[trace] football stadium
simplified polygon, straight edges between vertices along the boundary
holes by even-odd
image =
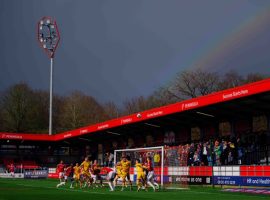
[[[147,1],[117,0],[113,1],[101,0],[86,1],[82,0],[31,0],[23,2],[2,0],[0,4],[0,24],[4,28],[0,30],[1,45],[0,54],[0,200],[80,199],[158,199],[162,200],[191,199],[207,200],[214,199],[254,200],[270,198],[270,72],[269,47],[270,3],[250,1],[174,1],[151,0]],[[46,57],[37,51],[40,46]],[[45,62],[50,65],[48,69],[44,67]]]
[[[220,198],[253,199],[262,198],[269,194],[269,186],[270,168],[269,163],[270,153],[267,132],[269,128],[269,117],[270,79],[261,81],[196,98],[161,107],[74,130],[53,135],[39,134],[1,133],[1,160],[3,164],[1,168],[1,181],[1,193],[10,198],[14,188],[14,199],[19,195],[26,198],[36,198],[35,195],[50,195],[54,197],[58,195],[67,199],[91,194],[92,198],[109,198],[124,199],[132,192],[136,193],[127,198],[161,198],[198,198],[213,199]],[[75,163],[84,171],[84,166],[88,161],[90,166],[86,167],[87,171],[85,175],[92,177],[89,182],[80,176],[75,178],[75,172],[69,177],[70,164]],[[136,181],[140,174],[153,172],[153,179],[138,189]],[[251,143],[250,147],[241,142],[241,135],[248,137]],[[140,164],[150,168],[149,172],[138,172]],[[125,175],[125,169],[123,162],[129,162],[128,170]],[[211,143],[212,138],[218,138],[218,136],[224,136],[221,141],[215,140]],[[256,148],[252,149],[252,140],[258,141]],[[148,194],[137,193],[136,190],[147,190]],[[232,137],[227,132],[238,136],[238,138]],[[221,154],[217,149],[223,146]],[[112,172],[115,167],[116,175]],[[200,159],[196,155],[201,154]],[[117,192],[112,194],[111,190]],[[209,154],[209,150],[214,152]],[[120,168],[118,173],[118,164]],[[224,154],[225,150],[229,151]],[[127,140],[126,144],[123,140]]]

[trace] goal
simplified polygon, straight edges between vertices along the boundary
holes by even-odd
[[[136,173],[137,175],[134,165],[135,167],[135,159],[139,159],[142,164],[146,163],[147,156],[151,156],[154,167],[155,179],[156,182],[160,184],[162,188],[164,184],[164,179],[163,181],[164,175],[164,148],[163,146],[159,146],[157,147],[139,148],[129,149],[125,149],[115,150],[114,153],[114,163],[116,163],[120,161],[122,157],[122,156],[126,156],[129,161],[130,159],[131,163],[130,177],[133,182],[136,182]]]
[[[171,148],[167,146],[159,146],[155,147],[140,148],[128,149],[122,149],[114,151],[114,163],[119,162],[124,155],[127,159],[131,161],[131,166],[130,175],[132,182],[136,182],[135,160],[138,159],[140,160],[142,164],[146,163],[147,156],[150,156],[152,158],[153,168],[154,166],[155,182],[159,183],[161,188],[170,189],[179,189],[188,187],[187,180],[188,170],[187,163],[185,157],[186,157],[183,151],[179,151],[178,148]]]

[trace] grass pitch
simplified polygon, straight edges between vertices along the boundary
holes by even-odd
[[[239,193],[234,193],[222,192],[219,188],[201,187],[192,187],[188,190],[180,190],[176,191],[168,190],[154,192],[149,188],[149,192],[143,191],[137,192],[134,187],[134,191],[130,191],[128,190],[121,192],[119,187],[115,192],[109,192],[108,187],[92,189],[87,188],[81,189],[77,188],[71,189],[69,188],[69,184],[61,188],[56,188],[57,180],[37,180],[15,179],[0,179],[0,200],[61,200],[108,200],[133,200],[141,199],[150,200],[154,199],[165,200],[213,200],[248,200],[269,199],[269,196],[259,195],[254,195]]]

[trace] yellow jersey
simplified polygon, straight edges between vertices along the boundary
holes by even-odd
[[[88,172],[91,164],[90,161],[83,161],[81,165],[79,166],[82,166],[84,171],[87,172]]]
[[[137,173],[143,173],[143,167],[141,163],[139,163],[135,164],[135,165]]]
[[[122,167],[123,166],[120,165],[116,166],[116,171],[119,176],[121,173]]]
[[[75,166],[74,168],[73,166],[74,172],[75,175],[80,174],[80,167],[79,166]]]
[[[130,161],[121,161],[122,171],[126,173],[130,173],[129,172],[131,165]]]
[[[159,163],[160,161],[160,156],[157,152],[154,156],[154,161],[155,163]]]

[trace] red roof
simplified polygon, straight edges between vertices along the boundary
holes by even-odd
[[[36,134],[14,133],[8,133],[4,132],[0,133],[0,139],[5,140],[24,140],[47,141],[58,141],[70,138],[87,134],[92,134],[98,131],[106,130],[124,125],[130,124],[142,121],[175,113],[179,113],[184,111],[211,105],[236,99],[254,95],[270,91],[270,79],[266,79],[264,80],[229,89],[213,93],[208,95],[186,100],[165,106],[148,110],[141,112],[139,116],[138,113],[126,116],[92,125],[73,130],[68,131],[60,133],[50,136],[46,134]]]

